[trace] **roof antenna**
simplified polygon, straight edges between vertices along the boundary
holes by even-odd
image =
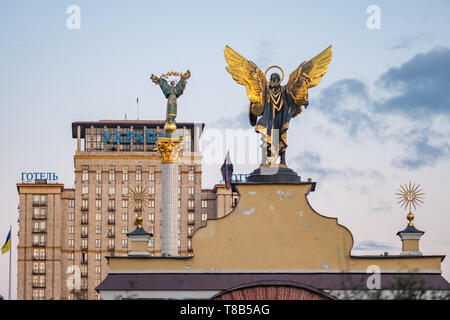
[[[139,98],[136,99],[137,107],[137,120],[139,120]]]
[[[125,120],[127,120],[127,114],[125,112]]]

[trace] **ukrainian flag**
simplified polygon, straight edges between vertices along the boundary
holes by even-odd
[[[10,249],[11,237],[10,239],[11,235],[11,230],[10,230],[7,236],[6,241],[2,248],[1,247],[2,254],[3,254],[9,251]]]

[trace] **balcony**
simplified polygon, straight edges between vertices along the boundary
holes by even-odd
[[[34,296],[33,295],[32,300],[45,300],[45,296]]]
[[[81,209],[81,211],[88,211],[88,206],[82,206]]]
[[[81,278],[87,278],[88,276],[88,272],[86,271],[82,271],[81,274]]]
[[[115,238],[115,233],[113,232],[108,232],[108,236],[107,234],[108,238]]]
[[[33,283],[32,286],[32,288],[45,288],[46,286],[46,284],[44,283]]]
[[[195,195],[193,194],[189,194],[188,197],[190,199],[195,199]]]
[[[188,232],[188,233],[187,237],[190,238],[192,238],[192,233]]]
[[[81,263],[82,264],[84,265],[88,264],[88,260],[83,260],[82,258]]]
[[[193,248],[192,247],[188,247],[187,250],[189,252],[193,252]]]
[[[32,233],[46,233],[46,230],[45,229],[37,228],[33,228]]]
[[[194,225],[195,224],[195,220],[188,220],[188,225]]]
[[[110,251],[114,251],[115,249],[115,245],[108,245],[108,250]]]
[[[108,219],[108,225],[114,225],[115,223],[115,219]]]
[[[188,207],[188,212],[195,212],[195,207]]]
[[[81,224],[84,225],[88,224],[88,220],[89,222],[88,218],[84,218],[81,220]]]
[[[45,206],[47,205],[46,201],[33,201],[33,206]]]
[[[33,243],[32,246],[35,247],[44,247],[46,246],[46,242],[36,242],[38,243]]]
[[[35,220],[43,220],[47,219],[45,214],[41,214],[39,215],[33,215],[32,219]]]
[[[46,256],[45,255],[43,256],[34,256],[33,255],[32,260],[37,261],[42,261],[46,260]]]
[[[115,211],[115,207],[108,207],[108,211],[111,211],[109,212],[113,211],[112,212]]]
[[[86,232],[82,232],[81,234],[81,238],[88,238],[88,233]]]
[[[88,286],[81,286],[80,290],[83,291],[88,291]]]
[[[81,245],[81,250],[83,251],[87,251],[88,250],[88,246],[86,245]]]
[[[32,272],[33,275],[45,275],[46,273],[46,271],[42,269],[33,269]]]

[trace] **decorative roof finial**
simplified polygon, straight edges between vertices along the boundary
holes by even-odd
[[[401,207],[404,207],[404,211],[409,208],[409,212],[406,218],[409,221],[408,226],[413,227],[414,214],[411,213],[413,206],[415,210],[421,204],[423,204],[422,197],[425,193],[422,193],[423,189],[420,188],[420,184],[416,185],[415,183],[408,182],[410,184],[400,185],[401,189],[398,189],[399,192],[395,194],[398,195],[398,200],[397,204],[400,204]]]

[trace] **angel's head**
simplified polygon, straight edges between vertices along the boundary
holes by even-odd
[[[270,80],[269,85],[271,88],[276,87],[278,87],[280,84],[280,80],[281,78],[279,74],[277,73],[272,73],[270,77]]]
[[[173,88],[176,84],[176,83],[173,79],[170,83],[170,84]]]

